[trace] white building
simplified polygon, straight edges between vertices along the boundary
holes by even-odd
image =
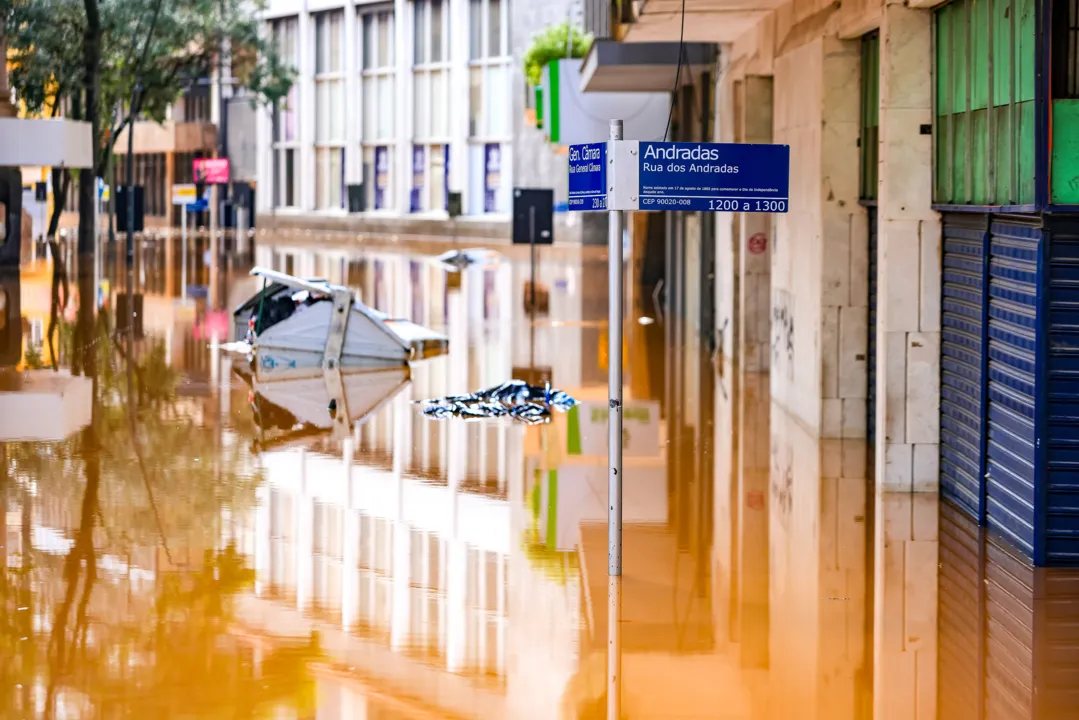
[[[512,63],[508,27],[508,0],[395,0],[388,2],[329,0],[271,0],[263,16],[284,58],[299,74],[287,102],[258,114],[258,210],[268,226],[352,229],[352,222],[380,223],[395,233],[447,219],[448,193],[462,192],[464,235],[471,219],[475,227],[496,221],[506,235],[511,204]],[[362,194],[363,214],[349,214],[349,187]]]

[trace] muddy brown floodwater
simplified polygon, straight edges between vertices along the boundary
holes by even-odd
[[[70,257],[68,297],[44,260],[2,279],[0,335],[0,718],[476,718],[484,720],[605,717],[608,691],[618,690],[625,717],[823,720],[1078,717],[1076,658],[1056,649],[1073,634],[1079,607],[1075,575],[1032,571],[934,496],[875,496],[862,441],[819,441],[770,403],[768,373],[740,373],[690,320],[662,316],[649,288],[632,288],[625,323],[624,543],[619,632],[621,682],[608,684],[608,579],[606,575],[606,258],[598,249],[543,249],[535,309],[528,307],[529,260],[510,248],[502,259],[455,273],[432,259],[447,248],[259,246],[252,257],[231,257],[220,290],[223,308],[235,307],[258,287],[245,273],[252,263],[349,285],[371,306],[448,334],[449,352],[398,371],[342,376],[347,401],[329,414],[323,375],[260,381],[257,367],[219,347],[234,335],[230,312],[207,306],[205,267],[191,268],[191,301],[181,302],[176,247],[149,239],[138,252],[139,314],[133,328],[114,261],[103,263],[105,282],[96,285]],[[414,402],[494,386],[513,378],[562,389],[581,403],[541,424],[426,418]]]

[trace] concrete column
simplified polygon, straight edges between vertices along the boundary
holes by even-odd
[[[359,51],[362,42],[361,33],[357,26],[357,12],[355,3],[346,3],[344,10],[344,44],[345,98],[345,175],[347,185],[362,182],[362,150],[361,146],[363,109],[363,95],[359,77],[360,67],[360,56]],[[343,200],[347,209],[348,203],[347,196]]]
[[[934,720],[936,716],[937,677],[938,497],[934,494],[878,494],[876,498],[875,577],[874,668],[874,720]]]
[[[878,237],[877,416],[876,476],[883,490],[935,492],[939,488],[940,316],[941,251],[939,217],[931,208],[932,166],[932,138],[920,130],[932,123],[931,13],[888,0],[881,21]]]
[[[859,97],[855,89],[859,78],[860,57],[858,44],[823,37],[780,56],[775,62],[775,142],[791,144],[791,194],[789,213],[776,216],[776,230],[772,250],[772,339],[771,382],[773,398],[821,438],[865,438],[866,364],[865,360],[867,308],[864,211],[858,204],[858,173]]]
[[[770,366],[771,311],[771,255],[773,240],[773,215],[758,213],[741,213],[739,251],[735,254],[739,261],[739,339],[737,343],[740,370],[748,373],[767,372]],[[773,78],[768,76],[748,76],[740,83],[742,98],[739,104],[742,115],[741,142],[770,144],[773,137]]]
[[[315,86],[314,81],[316,45],[315,40],[315,26],[312,15],[306,11],[299,14],[298,25],[298,43],[299,65],[297,71],[298,99],[299,143],[297,160],[300,185],[298,205],[301,209],[312,210],[315,206],[315,153],[314,149],[315,133]]]
[[[448,183],[448,191],[463,191],[464,208],[468,208],[468,142],[469,102],[463,100],[469,97],[469,4],[468,0],[449,0],[449,26],[451,62],[448,87],[449,109],[448,126],[450,138],[450,163]],[[462,102],[453,102],[459,97]]]
[[[396,42],[395,47],[396,74],[395,91],[395,122],[396,134],[394,142],[395,154],[393,161],[395,171],[392,178],[394,207],[391,209],[401,214],[407,214],[409,210],[409,202],[412,179],[411,166],[411,140],[413,133],[412,105],[413,101],[413,80],[412,75],[413,39],[412,4],[407,0],[395,0],[394,5]]]

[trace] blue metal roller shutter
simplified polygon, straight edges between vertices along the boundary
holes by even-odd
[[[1044,459],[1047,471],[1039,477],[1044,501],[1044,542],[1045,564],[1052,566],[1079,565],[1079,217],[1058,217],[1046,219],[1048,262],[1043,271],[1049,289],[1048,302],[1043,311],[1047,318],[1041,326],[1048,324],[1046,374],[1038,379],[1043,388],[1041,397],[1046,417]]]
[[[956,213],[943,216],[941,386],[940,425],[941,429],[940,468],[941,493],[977,520],[983,517],[984,440],[983,436],[985,312],[985,265],[988,225],[988,216]]]
[[[876,206],[867,206],[868,238],[868,318],[867,363],[868,382],[867,395],[867,446],[869,471],[872,477],[875,470],[876,412],[876,368],[877,346],[878,246],[878,215]]]
[[[938,718],[952,720],[981,720],[984,716],[984,640],[985,596],[981,573],[983,544],[976,520],[949,503],[942,503],[940,507],[939,541],[938,620]]]
[[[986,525],[1016,545],[1027,557],[1035,558],[1035,376],[1038,258],[1041,235],[1038,218],[1009,217],[993,221],[991,228],[990,248],[987,435]]]

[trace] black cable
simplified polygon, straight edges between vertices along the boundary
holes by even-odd
[[[678,53],[678,60],[674,85],[672,92],[672,96],[678,91],[680,82],[680,75],[682,64],[684,45],[685,11],[685,0],[682,0],[681,7],[681,23]],[[669,111],[668,118],[663,138],[663,141],[667,141],[669,133],[675,105],[675,99],[673,97]]]

